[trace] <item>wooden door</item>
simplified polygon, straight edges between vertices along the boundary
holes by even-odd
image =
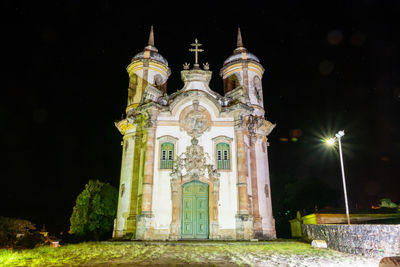
[[[182,186],[182,224],[181,235],[183,239],[207,239],[209,230],[209,215],[208,184],[203,183],[198,181],[194,181],[187,183]]]

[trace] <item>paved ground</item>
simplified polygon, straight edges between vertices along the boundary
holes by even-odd
[[[373,258],[343,253],[328,249],[320,249],[312,248],[310,244],[294,241],[281,240],[277,241],[255,242],[90,242],[63,246],[58,248],[43,247],[34,249],[18,250],[0,249],[0,266],[188,266],[294,266],[298,267],[313,266],[317,267],[342,266],[358,267],[379,266],[380,257]]]
[[[135,262],[135,265],[170,266],[263,266],[318,266],[324,267],[335,266],[349,266],[354,267],[379,266],[380,257],[375,258],[355,255],[340,252],[328,249],[316,249],[305,243],[289,241],[287,242],[263,242],[229,243],[209,242],[205,243],[201,242],[175,243],[145,243],[143,249],[150,248],[145,254],[149,253],[144,260]],[[127,263],[120,262],[123,266]]]

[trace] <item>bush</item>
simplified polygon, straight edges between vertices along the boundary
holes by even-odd
[[[91,180],[85,185],[85,189],[78,196],[76,200],[76,204],[73,210],[70,220],[71,225],[70,229],[70,233],[85,238],[98,240],[110,237],[112,232],[114,219],[116,215],[118,196],[118,191],[108,183],[104,183],[97,180]]]
[[[45,244],[46,240],[44,236],[37,231],[31,233],[30,232],[26,234],[22,237],[17,240],[16,245],[19,246],[26,248],[34,248]]]
[[[0,246],[14,246],[18,239],[17,236],[18,235],[24,236],[30,233],[30,231],[31,231],[36,229],[34,224],[27,220],[25,220],[13,218],[1,217],[0,215]]]

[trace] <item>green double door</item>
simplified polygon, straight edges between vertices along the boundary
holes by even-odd
[[[181,235],[182,239],[207,239],[209,232],[209,199],[208,201],[209,193],[208,184],[200,182],[195,180],[191,182],[187,183],[182,186],[182,214]]]

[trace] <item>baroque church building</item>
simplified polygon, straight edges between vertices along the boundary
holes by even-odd
[[[267,137],[275,125],[265,119],[262,84],[263,67],[256,56],[243,47],[240,28],[238,32],[237,46],[232,55],[226,59],[220,72],[224,88],[223,96],[212,90],[209,85],[212,74],[207,63],[200,65],[198,61],[198,54],[201,50],[197,38],[190,51],[195,53],[195,62],[192,67],[185,63],[181,72],[183,88],[169,95],[167,93],[167,82],[171,72],[167,61],[158,51],[154,44],[153,28],[151,29],[148,46],[141,52],[135,55],[127,69],[129,77],[128,100],[126,110],[126,118],[114,123],[123,136],[123,146],[118,206],[113,235],[115,239],[160,240],[204,239],[217,240],[233,240],[272,239],[276,238],[275,227],[272,211],[268,157],[268,145]]]

